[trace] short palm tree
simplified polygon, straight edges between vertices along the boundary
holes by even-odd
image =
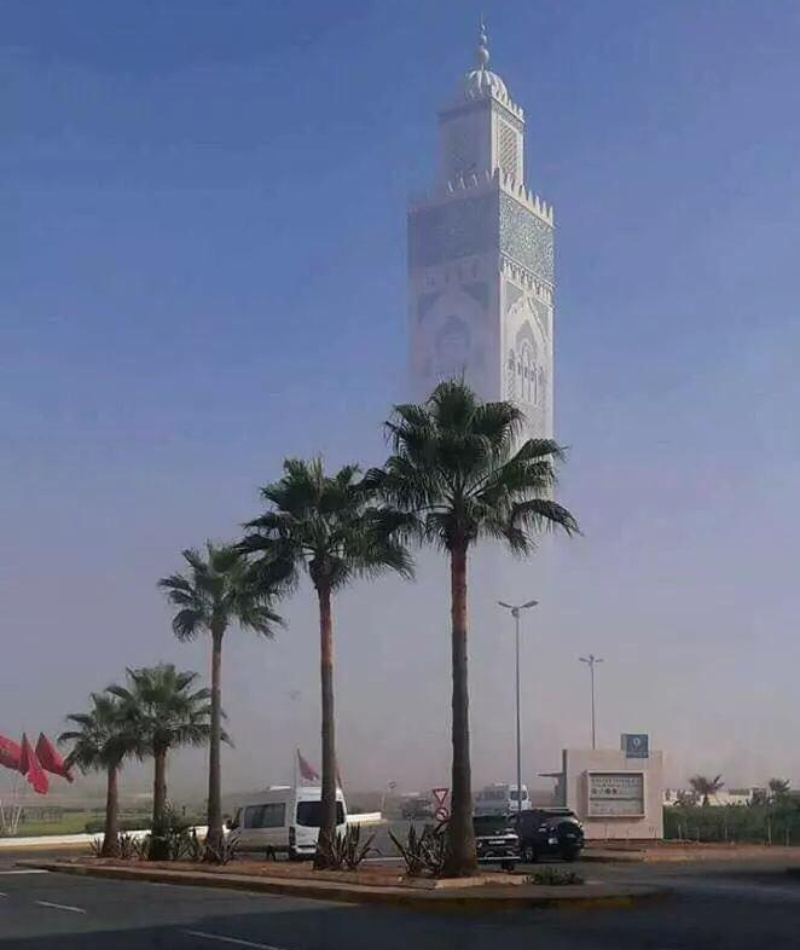
[[[67,767],[75,766],[85,773],[92,771],[105,771],[107,783],[105,822],[101,856],[111,857],[119,854],[118,811],[119,807],[118,776],[124,760],[130,756],[138,754],[140,747],[139,738],[126,709],[121,701],[109,693],[92,693],[91,698],[92,706],[88,712],[67,715],[66,720],[77,728],[62,732],[58,739],[59,743],[71,743],[72,747],[65,760]]]
[[[189,569],[187,574],[176,573],[158,581],[176,611],[171,625],[178,640],[191,640],[203,633],[210,634],[212,645],[209,751],[207,860],[213,860],[220,852],[223,838],[220,753],[223,736],[221,698],[221,664],[223,639],[228,628],[233,624],[266,637],[272,637],[281,619],[272,606],[273,599],[280,594],[277,585],[269,586],[264,579],[256,586],[239,551],[231,546],[217,546],[208,542],[205,555],[191,548],[182,552]]]
[[[129,713],[142,746],[141,753],[154,756],[154,774],[152,826],[153,832],[150,841],[150,859],[162,858],[164,824],[166,816],[167,794],[166,772],[168,752],[172,749],[187,745],[198,746],[204,745],[209,741],[211,732],[211,690],[204,688],[196,689],[198,674],[190,671],[178,671],[173,664],[162,664],[151,668],[127,669],[127,686],[112,685],[107,691],[117,697]]]
[[[689,782],[692,789],[701,800],[702,806],[707,807],[710,805],[710,798],[723,788],[724,783],[720,774],[712,778],[699,774],[690,778]]]
[[[791,793],[791,786],[790,781],[774,777],[769,780],[768,787],[771,801],[778,803],[785,801]]]
[[[259,559],[264,559],[267,566],[290,563],[307,571],[318,598],[320,635],[322,773],[321,778],[321,818],[316,867],[326,867],[328,852],[336,830],[336,763],[334,705],[332,596],[357,577],[374,577],[386,571],[395,571],[404,576],[412,576],[412,562],[405,548],[395,537],[405,518],[378,509],[373,503],[374,494],[363,485],[357,465],[348,465],[331,475],[326,474],[321,459],[306,461],[292,459],[284,461],[284,474],[281,479],[262,488],[260,493],[270,510],[246,525],[248,533],[239,547],[254,557],[254,570],[259,570]]]
[[[477,863],[473,830],[468,705],[467,648],[467,566],[469,549],[481,538],[494,538],[506,543],[516,554],[530,553],[535,531],[556,526],[571,534],[579,530],[571,513],[551,499],[555,480],[554,463],[563,459],[562,449],[550,439],[530,439],[520,442],[525,415],[509,402],[481,402],[461,380],[441,383],[423,405],[398,405],[386,428],[394,452],[383,468],[370,471],[365,480],[395,510],[415,514],[423,539],[448,552],[451,570],[452,670],[452,799],[445,873],[456,877],[472,873]]]
[[[677,792],[675,804],[679,807],[686,809],[695,807],[698,802],[698,793],[692,789],[688,790],[683,789]]]

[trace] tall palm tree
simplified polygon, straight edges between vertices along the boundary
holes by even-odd
[[[140,742],[127,711],[121,701],[109,693],[92,693],[91,697],[92,707],[87,713],[70,714],[65,719],[78,728],[63,731],[58,738],[59,743],[73,743],[65,761],[67,768],[75,766],[85,773],[92,771],[105,771],[107,782],[106,807],[104,833],[101,856],[111,857],[119,854],[118,811],[118,776],[124,759],[139,752]]]
[[[157,584],[164,590],[169,601],[177,609],[172,622],[173,631],[180,641],[192,640],[202,633],[210,634],[212,643],[208,802],[206,857],[212,861],[219,853],[223,839],[220,752],[222,737],[221,678],[222,645],[226,631],[233,624],[269,638],[273,636],[275,627],[283,621],[272,607],[273,600],[280,592],[277,583],[270,584],[265,574],[257,587],[240,552],[232,546],[217,546],[207,542],[205,556],[193,548],[182,551],[189,568],[188,574],[177,573],[161,579]]]
[[[332,475],[326,474],[321,458],[309,462],[293,459],[285,460],[283,478],[260,489],[269,511],[245,525],[248,532],[240,546],[243,551],[255,556],[254,569],[258,570],[259,558],[265,558],[267,564],[290,563],[308,573],[318,599],[320,636],[322,773],[321,778],[321,814],[319,844],[315,861],[317,867],[326,867],[326,856],[336,828],[336,763],[334,705],[332,595],[358,577],[373,577],[391,569],[406,577],[412,575],[412,562],[405,548],[395,537],[405,518],[378,509],[373,503],[374,494],[362,484],[358,465],[347,465]]]
[[[150,859],[162,857],[163,835],[167,798],[166,772],[168,752],[172,749],[185,745],[202,746],[209,741],[211,733],[211,691],[206,688],[195,689],[199,674],[189,671],[178,671],[173,664],[162,664],[151,668],[127,669],[127,686],[111,685],[107,691],[119,699],[129,714],[142,746],[142,751],[154,757],[154,774],[152,826],[153,832],[150,839]]]
[[[689,782],[692,789],[701,800],[702,806],[707,807],[710,805],[710,798],[723,788],[724,783],[720,774],[712,778],[699,774],[690,778]]]
[[[477,865],[472,820],[471,772],[468,711],[467,634],[467,565],[469,549],[483,537],[499,539],[519,554],[528,554],[533,548],[533,534],[542,528],[559,527],[571,534],[579,530],[571,513],[551,499],[555,478],[554,463],[563,459],[562,449],[550,439],[529,439],[518,444],[524,422],[523,413],[509,402],[481,402],[461,380],[441,383],[423,405],[398,405],[386,428],[394,452],[382,468],[370,471],[365,479],[393,508],[416,515],[423,539],[446,551],[450,558],[451,578],[452,674],[452,802],[445,873],[455,876],[470,874]]]

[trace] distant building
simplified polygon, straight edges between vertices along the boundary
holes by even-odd
[[[768,793],[767,789],[762,787],[721,789],[713,795],[709,796],[708,804],[712,807],[735,806],[747,806],[758,800],[766,800]],[[683,801],[689,801],[694,795],[697,799],[697,804],[702,804],[702,797],[696,795],[691,788],[664,788],[663,803],[666,807],[678,805]]]

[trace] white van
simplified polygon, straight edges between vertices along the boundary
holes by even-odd
[[[244,852],[264,852],[269,858],[283,852],[293,859],[311,858],[315,854],[319,832],[321,803],[321,789],[317,786],[274,786],[243,803],[238,809],[229,826],[231,840],[237,840],[238,850]],[[343,833],[346,829],[347,812],[345,800],[341,789],[337,789],[337,832]]]
[[[498,783],[493,785],[487,786],[475,794],[474,803],[474,816],[497,815],[516,813],[518,806],[517,784]],[[527,786],[523,784],[521,788],[521,810],[526,811],[531,810],[532,806],[529,796]]]

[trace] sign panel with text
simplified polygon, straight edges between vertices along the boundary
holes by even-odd
[[[589,817],[644,817],[645,812],[644,791],[644,773],[631,771],[617,772],[606,772],[592,771],[587,773],[587,813]]]

